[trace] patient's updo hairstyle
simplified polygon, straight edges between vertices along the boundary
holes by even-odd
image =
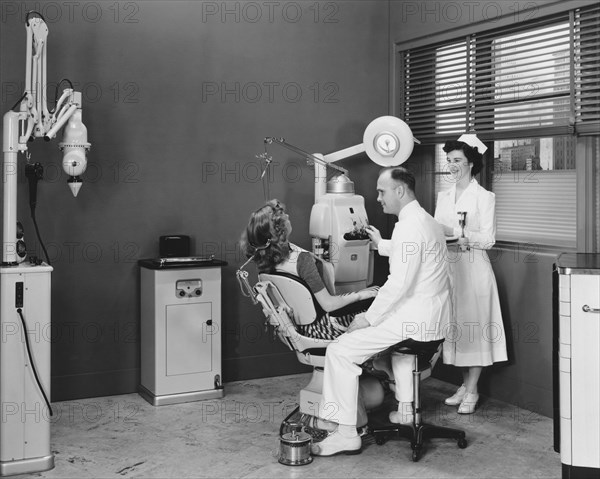
[[[477,146],[473,147],[461,141],[455,140],[450,140],[445,143],[443,150],[444,152],[449,153],[453,151],[462,151],[467,159],[469,163],[473,164],[471,171],[471,176],[475,176],[482,170],[483,166],[483,155],[479,152]]]
[[[240,243],[242,250],[248,258],[253,257],[258,267],[259,272],[274,272],[275,266],[287,259],[290,254],[290,249],[288,239],[289,232],[286,226],[287,215],[285,211],[285,205],[274,198],[269,201],[262,207],[251,214],[246,230],[242,234]]]

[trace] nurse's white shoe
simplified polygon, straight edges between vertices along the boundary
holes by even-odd
[[[362,449],[362,441],[360,436],[348,437],[343,436],[337,431],[328,436],[322,441],[311,445],[311,451],[313,455],[325,457],[340,454],[352,455],[361,453]]]
[[[446,405],[453,406],[457,406],[461,404],[466,394],[466,388],[464,384],[458,388],[458,389],[454,395],[448,398],[444,401]]]
[[[479,397],[478,393],[466,393],[459,407],[457,412],[460,414],[470,414],[474,413],[476,408]]]

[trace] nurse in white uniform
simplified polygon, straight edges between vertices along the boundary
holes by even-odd
[[[469,414],[474,412],[479,398],[477,386],[483,367],[507,360],[506,340],[495,277],[486,250],[494,246],[496,229],[495,218],[495,194],[480,186],[474,177],[482,168],[482,158],[487,148],[474,134],[464,134],[456,141],[447,141],[444,147],[453,186],[449,189],[438,194],[434,219],[443,225],[447,237],[459,238],[457,247],[449,249],[450,272],[453,283],[455,313],[450,323],[444,328],[446,340],[443,349],[443,363],[462,367],[463,383],[453,396],[444,400],[447,405],[458,406],[458,413]],[[461,216],[465,218],[463,238],[463,228],[459,221]]]

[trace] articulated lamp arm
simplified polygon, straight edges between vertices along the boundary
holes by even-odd
[[[415,143],[420,143],[413,135],[407,124],[398,118],[390,116],[383,116],[375,119],[366,128],[363,137],[363,142],[354,146],[325,155],[317,153],[311,154],[289,144],[283,139],[269,137],[265,138],[265,144],[278,143],[314,162],[315,170],[315,202],[326,192],[326,168],[333,168],[345,175],[349,172],[345,169],[331,163],[341,160],[366,152],[371,160],[381,166],[397,166],[405,162],[412,152]]]
[[[19,139],[19,152],[27,149],[26,143],[42,136],[45,141],[49,141],[55,137],[61,128],[65,127],[63,142],[59,143],[59,148],[64,152],[63,169],[70,177],[68,183],[76,197],[82,182],[78,177],[85,171],[87,164],[84,152],[90,148],[90,144],[87,140],[87,130],[82,122],[82,95],[71,87],[64,90],[54,109],[50,113],[44,100],[45,90],[47,85],[46,66],[48,28],[42,16],[31,17],[37,12],[29,12],[26,17],[27,47],[25,94],[20,106],[20,111],[27,116],[27,128]]]

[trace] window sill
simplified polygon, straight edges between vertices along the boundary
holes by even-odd
[[[559,255],[559,254],[567,252],[572,253],[577,252],[577,248],[573,247],[547,245],[530,242],[497,241],[492,248],[506,251],[517,252],[530,255],[535,254]]]

